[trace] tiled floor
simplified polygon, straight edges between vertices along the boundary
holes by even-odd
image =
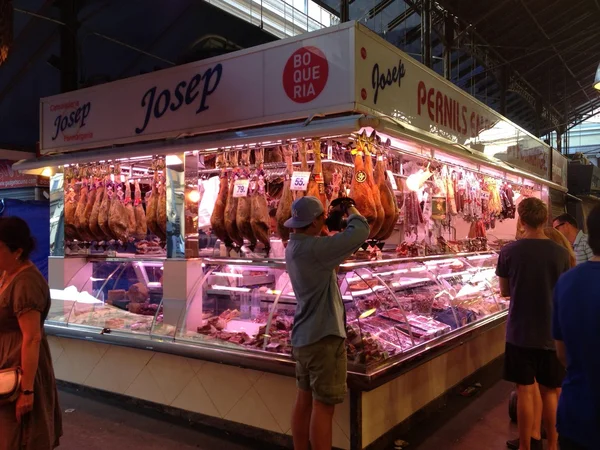
[[[508,401],[509,395],[513,388],[511,384],[504,382],[499,382],[473,401],[458,414],[444,424],[432,430],[425,431],[425,436],[415,436],[410,449],[421,450],[500,450],[506,449],[506,440],[517,436],[517,429],[515,424],[511,424],[508,415]]]
[[[184,426],[180,426],[124,410],[108,404],[65,392],[61,392],[61,406],[64,412],[64,436],[60,450],[115,450],[119,449],[168,450],[242,450],[259,449],[264,450],[264,446],[246,441],[242,442],[227,436],[206,434]],[[501,381],[473,400],[469,400],[467,406],[449,420],[442,423],[434,422],[411,432],[411,436],[406,437],[412,445],[408,448],[418,450],[479,450],[506,449],[505,440],[516,436],[516,426],[508,421],[507,401],[512,385]]]
[[[246,442],[242,443],[231,438],[203,433],[184,426],[180,426],[154,419],[87,398],[61,391],[60,396],[64,425],[64,436],[61,441],[60,450],[119,450],[123,449],[134,450],[246,450],[264,448],[259,445]]]

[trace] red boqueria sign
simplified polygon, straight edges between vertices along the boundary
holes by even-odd
[[[283,71],[283,83],[284,89],[288,97],[293,101],[299,103],[306,103],[311,101],[318,97],[324,89],[328,80],[329,70],[328,62],[324,53],[319,49],[312,46],[303,47],[294,52],[288,60]]]

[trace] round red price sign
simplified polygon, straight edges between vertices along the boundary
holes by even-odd
[[[320,49],[312,46],[307,46],[299,49],[292,54],[285,65],[283,73],[283,87],[288,97],[293,101],[297,103],[306,103],[311,101],[318,97],[325,87],[328,79],[328,62],[326,57]]]

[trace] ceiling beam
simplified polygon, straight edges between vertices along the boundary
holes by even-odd
[[[387,30],[388,32],[392,30],[401,24],[414,14],[417,11],[411,6],[407,5],[407,8],[399,15],[389,22],[387,26]]]
[[[566,70],[569,73],[580,89],[585,95],[590,102],[591,99],[587,92],[583,88],[583,87],[569,66],[566,62],[562,54],[556,47],[553,42],[550,38],[528,6],[526,4],[524,0],[520,0],[520,3],[536,26],[542,35],[548,42],[556,54]]]
[[[156,46],[161,42],[165,35],[169,33],[187,13],[191,9],[194,4],[190,3],[183,8],[180,14],[166,26],[164,30],[158,34],[156,38],[152,41],[148,47],[143,50],[148,52],[152,52]],[[117,79],[121,79],[131,70],[135,68],[144,55],[139,53],[131,62],[131,63],[122,70],[119,75]]]

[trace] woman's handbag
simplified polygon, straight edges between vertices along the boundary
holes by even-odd
[[[17,399],[20,393],[22,372],[20,368],[13,368],[9,369],[0,370],[0,405],[13,402]]]

